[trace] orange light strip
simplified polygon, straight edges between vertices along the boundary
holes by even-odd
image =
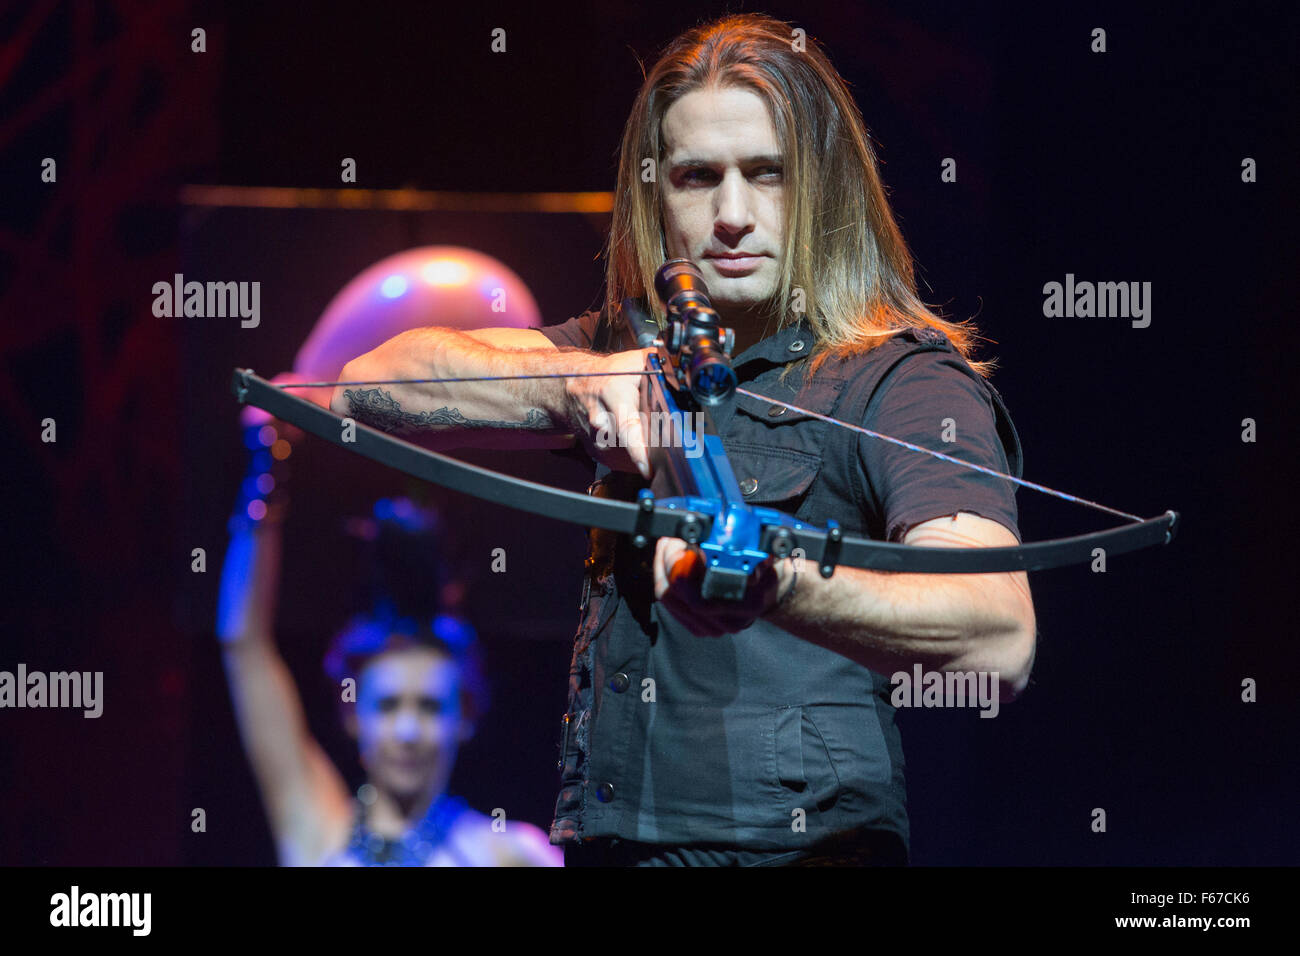
[[[331,189],[186,185],[180,189],[180,201],[182,205],[212,207],[350,209],[405,211],[458,211],[479,212],[612,213],[613,192],[476,193],[410,190]]]

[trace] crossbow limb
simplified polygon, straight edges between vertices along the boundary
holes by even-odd
[[[658,501],[646,494],[636,503],[593,497],[510,476],[432,451],[350,419],[293,394],[244,368],[234,371],[233,390],[239,402],[255,406],[307,432],[411,476],[494,503],[567,522],[631,535],[639,547],[658,537],[676,537],[693,544],[708,539],[719,516],[704,501]],[[1099,547],[1112,556],[1170,542],[1179,515],[1168,510],[1162,515],[1093,533],[1008,547],[978,548],[930,548],[880,541],[846,534],[833,523],[823,529],[783,515],[784,521],[765,526],[757,557],[800,553],[829,578],[837,565],[883,571],[922,573],[981,573],[1040,570],[1087,562]],[[752,509],[779,515],[770,509]]]

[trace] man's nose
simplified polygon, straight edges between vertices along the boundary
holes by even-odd
[[[744,233],[752,229],[752,204],[749,186],[744,177],[736,170],[730,170],[724,177],[718,188],[715,221],[716,227],[730,234]]]

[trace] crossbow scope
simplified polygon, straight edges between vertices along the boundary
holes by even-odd
[[[734,342],[734,330],[721,328],[718,314],[712,307],[702,273],[690,259],[670,259],[660,267],[655,278],[655,288],[668,313],[668,323],[662,334],[663,345],[692,395],[701,405],[714,406],[730,399],[738,383],[730,358]]]

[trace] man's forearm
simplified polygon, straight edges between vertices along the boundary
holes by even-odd
[[[572,435],[571,410],[563,378],[427,384],[339,386],[330,405],[335,411],[396,434],[426,437],[445,431],[449,444],[508,444],[512,447],[558,447],[556,436]],[[340,377],[344,381],[467,378],[532,374],[555,374],[576,370],[588,352],[555,349],[511,350],[496,348],[450,328],[429,328],[406,331],[347,364]]]
[[[842,654],[886,676],[919,663],[929,671],[997,671],[1005,698],[1015,697],[1027,682],[1034,640],[1033,609],[1029,594],[1013,574],[961,575],[935,575],[868,571],[854,568],[838,568],[831,579],[822,579],[814,563],[803,561],[792,596],[765,615],[765,619],[799,637]],[[783,562],[783,592],[790,575],[790,562]]]

